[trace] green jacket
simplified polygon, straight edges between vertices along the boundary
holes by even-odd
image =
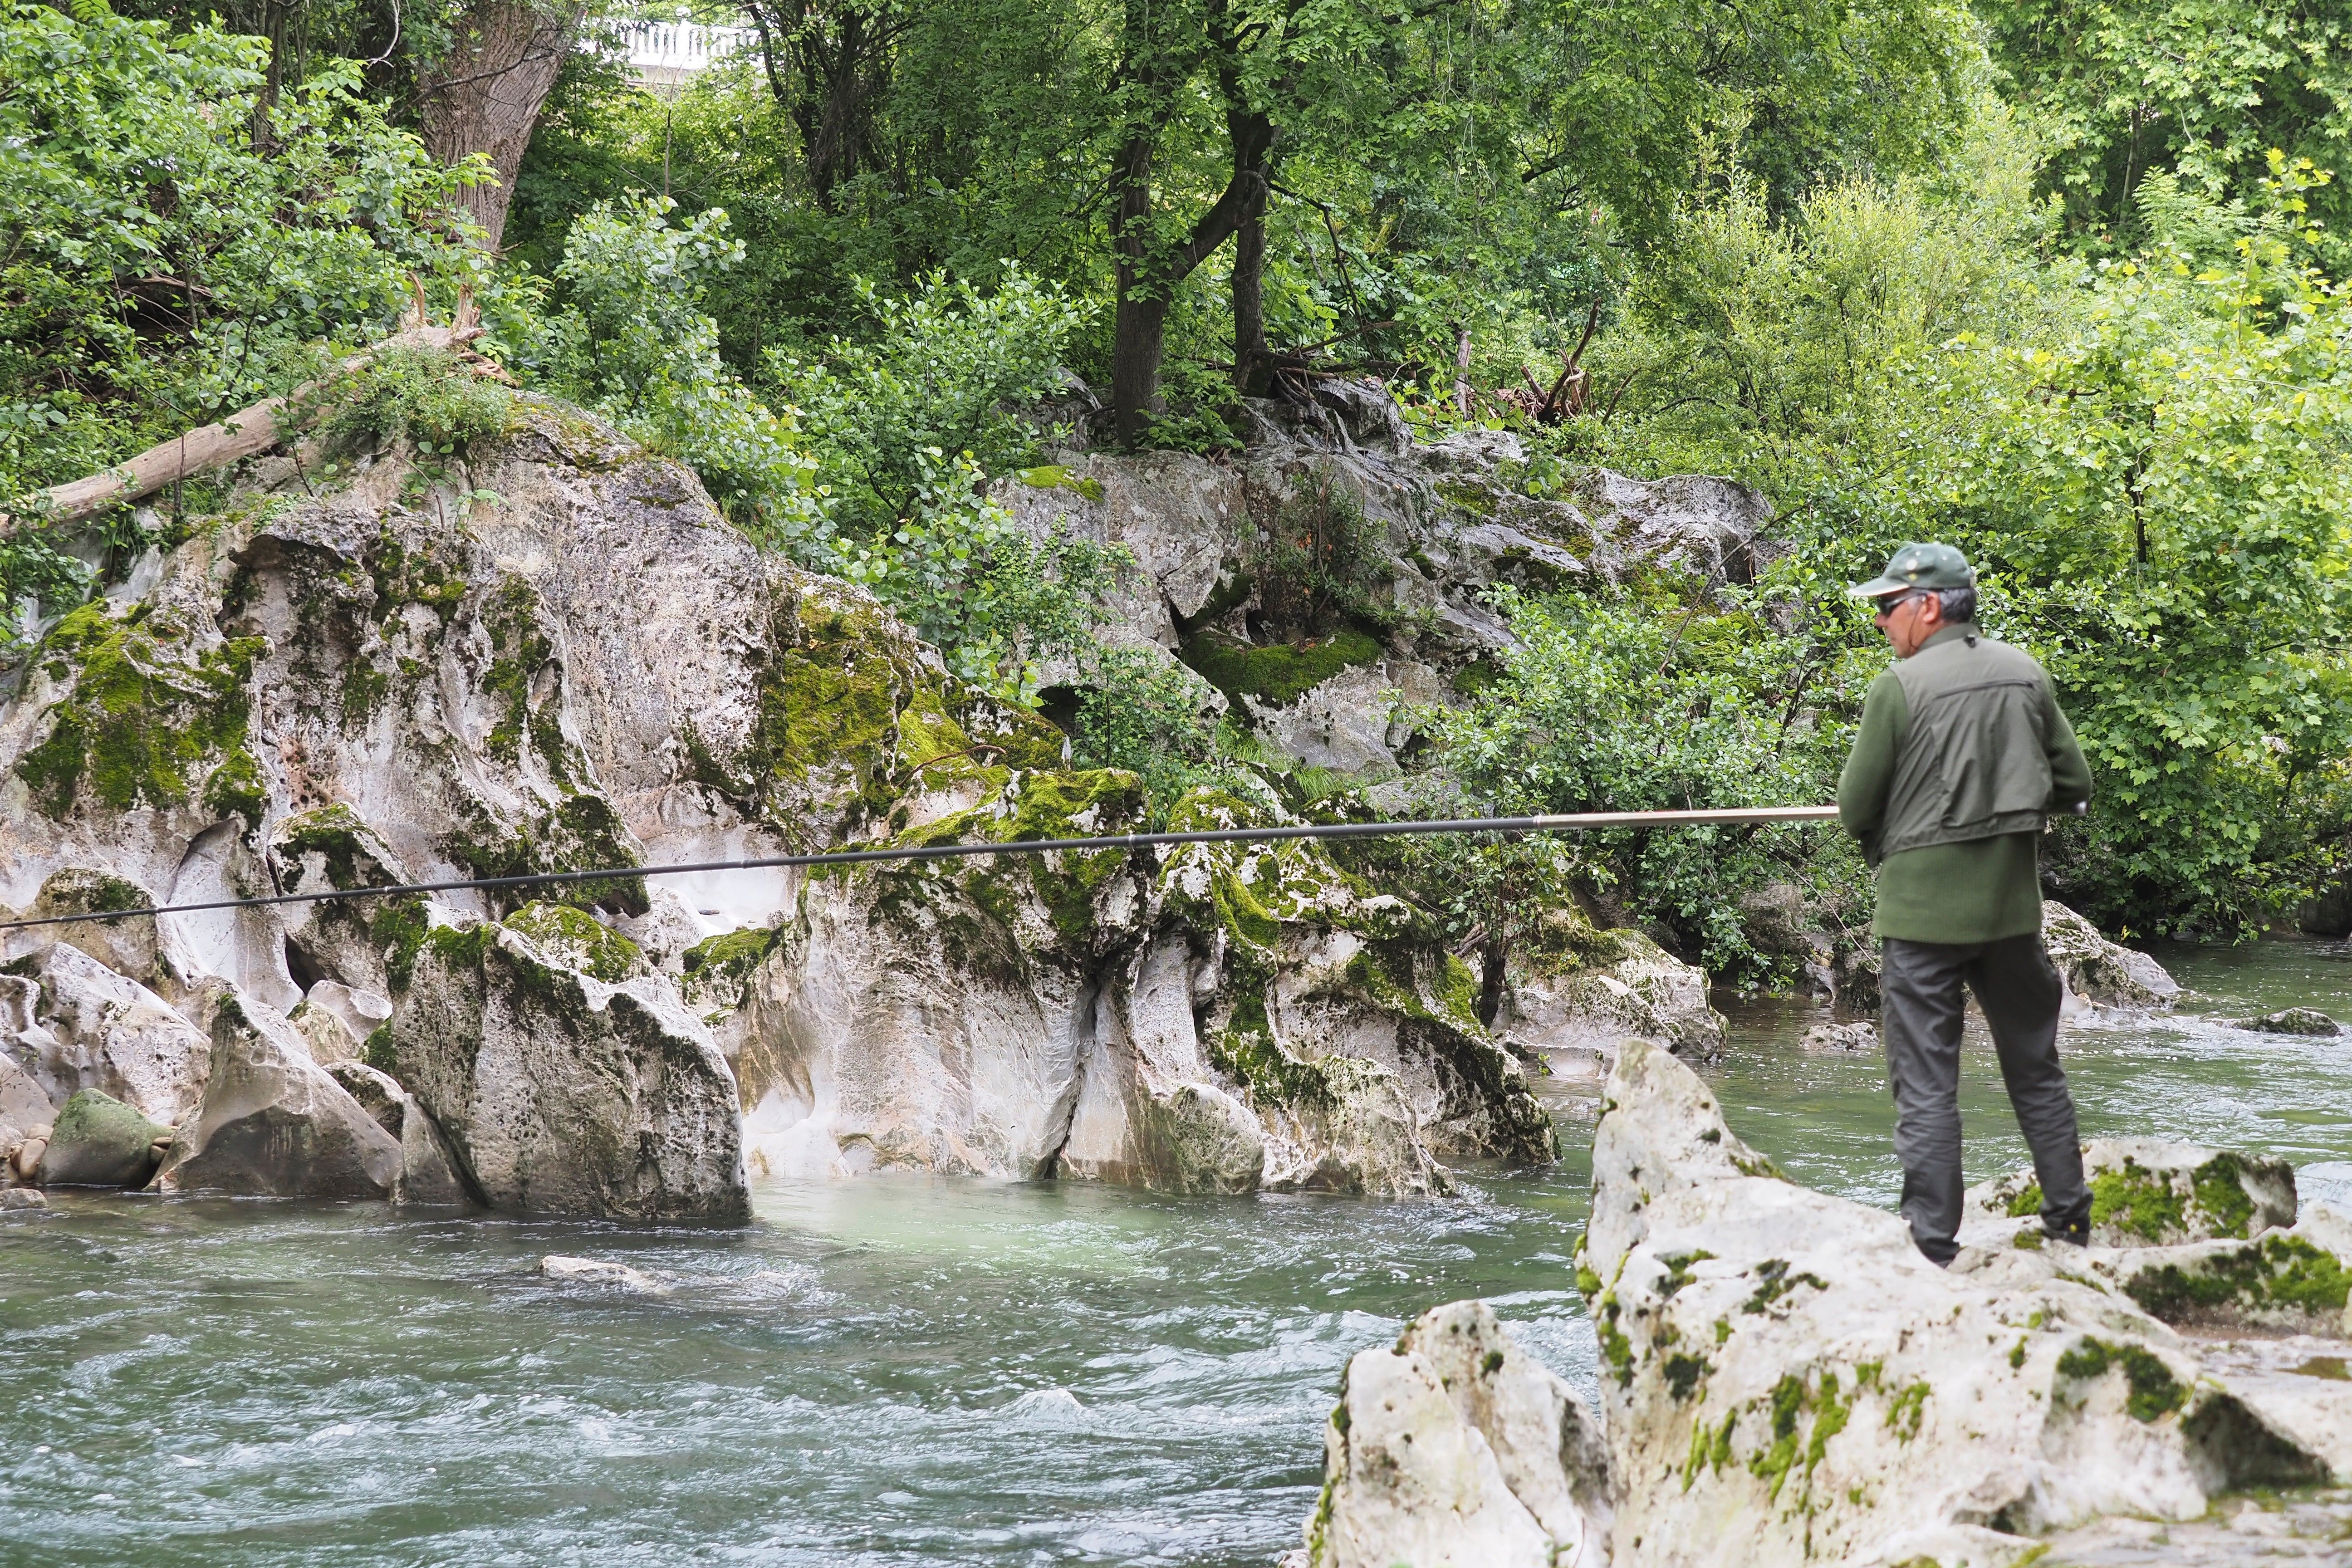
[[[2041,925],[2037,846],[2049,811],[2088,800],[2092,780],[2077,742],[2041,668],[2023,651],[1981,636],[1971,624],[1936,632],[1916,655],[1881,674],[1867,692],[1860,731],[1840,781],[1840,818],[1857,836],[1879,877],[1875,933],[1905,940],[1970,943],[2037,931]]]

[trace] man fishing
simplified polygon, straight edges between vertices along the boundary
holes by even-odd
[[[2055,1045],[2063,987],[2042,946],[2038,846],[2051,809],[2081,809],[2092,792],[2087,765],[2044,671],[2026,652],[1983,636],[1976,625],[1976,573],[1960,552],[1947,545],[1914,542],[1896,551],[1883,574],[1847,591],[1875,603],[1874,619],[1898,658],[1868,689],[1856,742],[1839,779],[1838,812],[1877,874],[1874,932],[1882,942],[1882,1031],[1897,1115],[1894,1144],[1905,1172],[1901,1208],[1919,1251],[1941,1266],[1952,1261],[1962,1206],[1961,1126],[1957,1100],[1965,985],[1980,1005],[2041,1184],[2043,1228],[2053,1239],[2086,1244],[2091,1202],[2081,1164],[2076,1114]]]

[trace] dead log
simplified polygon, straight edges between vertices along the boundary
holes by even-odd
[[[268,398],[219,422],[196,428],[96,474],[36,492],[26,518],[53,524],[83,521],[116,505],[138,500],[176,481],[270,449],[283,437],[278,418],[289,401],[299,401],[320,385],[313,381],[285,397]],[[364,352],[341,362],[333,374],[343,374],[365,366],[384,351],[399,346],[455,350],[484,332],[478,325],[443,326],[412,325]],[[20,521],[0,513],[0,538],[15,531]],[[503,374],[485,360],[477,374]]]

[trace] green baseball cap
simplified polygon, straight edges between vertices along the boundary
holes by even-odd
[[[1939,543],[1907,543],[1895,550],[1885,569],[1874,579],[1851,586],[1847,591],[1852,597],[1871,598],[1916,589],[1952,589],[1972,587],[1976,583],[1976,573],[1959,550]]]

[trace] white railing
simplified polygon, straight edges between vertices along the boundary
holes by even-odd
[[[643,75],[670,78],[699,72],[730,53],[756,47],[757,32],[750,28],[704,26],[691,23],[632,22],[617,28],[632,69]]]

